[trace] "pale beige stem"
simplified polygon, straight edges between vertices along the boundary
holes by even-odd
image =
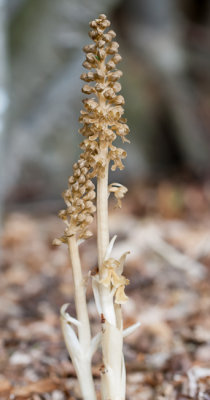
[[[109,242],[109,238],[108,215],[108,169],[109,165],[107,160],[107,164],[105,170],[104,177],[98,177],[97,184],[97,230],[98,252],[98,256],[99,270],[100,272],[105,256],[106,252]]]
[[[87,306],[86,299],[84,282],[82,274],[81,267],[79,252],[77,240],[74,235],[68,239],[68,245],[70,257],[72,265],[73,278],[74,282],[75,296],[75,302],[77,317],[78,321],[81,323],[81,327],[78,327],[79,341],[83,349],[88,349],[90,344],[91,338],[90,327]]]
[[[108,213],[108,180],[109,168],[108,151],[108,147],[105,148],[101,147],[100,139],[99,138],[100,155],[102,159],[106,161],[106,165],[104,171],[104,176],[102,177],[98,176],[97,179],[97,239],[98,253],[99,273],[101,278],[101,270],[104,259],[109,242],[109,236]],[[102,92],[97,94],[99,105],[100,107],[105,109],[106,105],[106,100]],[[105,69],[105,62],[103,61],[98,63],[98,67],[103,73]]]
[[[108,179],[109,167],[108,152],[108,148],[103,148],[103,146],[100,150],[100,155],[102,159],[106,161],[106,164],[103,177],[98,176],[97,179],[97,237],[98,253],[99,273],[101,278],[101,269],[109,242],[109,237],[108,214]],[[106,104],[106,100],[102,94],[98,92],[98,101],[101,108],[105,108]],[[104,72],[105,66],[104,61],[98,63],[100,71]],[[101,146],[100,139],[99,141],[99,146]]]
[[[125,382],[122,382],[122,363],[123,359],[122,352],[122,327],[117,327],[120,325],[119,320],[119,315],[116,322],[116,316],[111,289],[100,285],[100,296],[103,315],[106,321],[102,329],[102,345],[103,363],[105,368],[102,377],[102,400],[124,400],[124,390]],[[109,242],[108,211],[108,173],[109,163],[107,159],[107,163],[105,171],[104,177],[98,177],[97,184],[97,227],[98,249],[99,271],[100,278],[102,278],[102,267]]]
[[[102,267],[109,242],[109,237],[108,214],[108,173],[109,163],[107,158],[107,163],[105,169],[104,176],[97,179],[97,242],[98,252],[99,274],[100,278],[102,278]],[[115,310],[114,309],[113,298],[110,293],[110,289],[100,284],[100,292],[102,311],[105,318],[111,324],[115,326],[116,324]],[[103,150],[102,153],[103,157],[107,157],[107,151]]]
[[[104,368],[104,372],[102,376],[102,400],[124,400],[124,396],[122,393],[122,387],[124,384],[121,380],[122,356],[122,330],[118,329],[117,324],[113,298],[111,291],[111,287],[108,288],[103,285],[100,285],[100,297],[103,316],[105,319],[105,323],[102,328],[102,351]],[[107,248],[109,244],[108,206],[108,174],[109,172],[108,145],[105,149],[102,145],[99,138],[100,155],[103,161],[106,161],[106,164],[103,177],[97,176],[97,241],[98,253],[99,275],[100,279],[102,279],[102,268],[106,253]],[[106,100],[103,95],[99,93],[98,98],[99,104],[101,108],[106,108]],[[98,62],[98,66],[104,73],[105,66],[105,62]]]
[[[78,331],[79,341],[81,348],[81,356],[77,355],[73,357],[72,361],[76,369],[81,390],[84,400],[96,400],[96,396],[94,386],[92,375],[91,366],[91,357],[90,353],[91,339],[91,335],[90,328],[86,298],[84,282],[81,269],[81,265],[79,253],[78,244],[74,235],[68,239],[68,246],[72,267],[74,284],[75,296],[75,304],[76,308],[77,320],[81,323],[78,327]],[[69,350],[71,347],[69,345]]]

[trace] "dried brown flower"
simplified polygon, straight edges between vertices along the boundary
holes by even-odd
[[[101,274],[103,278],[99,279],[99,275],[94,278],[97,279],[99,283],[106,287],[110,289],[110,291],[114,293],[115,299],[115,303],[118,304],[122,304],[126,302],[128,298],[125,293],[124,290],[125,290],[125,286],[128,285],[129,281],[122,273],[126,256],[129,253],[124,253],[120,259],[121,260],[117,260],[111,257],[105,260],[102,266]]]
[[[127,193],[128,189],[124,186],[118,183],[113,183],[109,185],[109,192],[114,194],[115,198],[116,198],[117,202],[116,206],[120,208],[122,207],[122,203],[121,201],[125,194]]]

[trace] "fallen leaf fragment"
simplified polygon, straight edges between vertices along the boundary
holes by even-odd
[[[9,381],[6,379],[0,379],[0,396],[1,396],[5,395],[4,396],[8,395],[11,389],[11,385]]]
[[[18,387],[14,388],[10,393],[14,395],[14,399],[16,397],[27,397],[32,395],[36,393],[37,394],[42,394],[51,392],[56,389],[60,388],[60,381],[57,379],[43,379],[25,386],[23,387]]]

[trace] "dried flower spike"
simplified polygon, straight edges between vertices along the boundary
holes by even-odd
[[[98,18],[90,23],[91,30],[89,36],[93,39],[94,44],[85,46],[83,50],[86,54],[86,59],[82,65],[90,71],[82,74],[80,78],[86,82],[82,89],[83,93],[94,96],[83,100],[84,108],[81,112],[80,121],[83,125],[79,132],[86,138],[80,146],[84,151],[92,169],[92,176],[104,176],[107,157],[113,162],[112,169],[123,168],[122,159],[126,157],[126,151],[112,145],[115,140],[119,135],[123,142],[128,141],[126,137],[129,132],[129,127],[125,124],[126,120],[122,118],[124,111],[123,107],[124,101],[123,96],[116,94],[120,91],[121,86],[117,81],[122,75],[122,71],[118,70],[116,66],[121,61],[121,57],[118,53],[118,43],[113,40],[116,35],[113,30],[105,31],[110,25],[105,15],[101,14]]]
[[[75,300],[77,319],[71,317],[66,311],[67,305],[63,306],[61,310],[61,321],[65,342],[76,371],[84,400],[95,400],[96,396],[91,371],[91,357],[101,343],[103,363],[100,369],[101,377],[101,388],[102,400],[125,400],[125,368],[122,350],[123,338],[140,325],[138,323],[123,332],[123,324],[121,306],[127,299],[125,292],[125,287],[129,282],[123,274],[125,259],[128,252],[124,253],[118,261],[110,256],[116,237],[109,242],[108,213],[108,202],[109,194],[113,193],[117,201],[117,205],[121,208],[121,201],[127,191],[126,187],[118,183],[108,184],[109,164],[114,172],[118,167],[121,171],[124,167],[122,161],[126,156],[126,151],[113,144],[119,136],[123,143],[128,141],[127,137],[129,130],[124,117],[124,98],[119,93],[122,87],[118,81],[123,72],[117,69],[117,64],[122,60],[118,52],[119,44],[114,40],[116,35],[114,31],[109,29],[110,23],[104,14],[100,14],[98,18],[91,22],[89,35],[93,42],[84,47],[85,58],[83,65],[88,71],[82,74],[81,78],[85,83],[82,89],[83,93],[89,96],[83,100],[84,108],[81,112],[79,120],[83,125],[79,132],[85,137],[81,144],[82,152],[78,161],[73,167],[73,173],[69,180],[68,187],[63,194],[66,209],[60,211],[59,216],[67,226],[61,239],[55,239],[54,244],[67,243],[71,260],[75,292]],[[91,235],[89,226],[93,220],[95,210],[97,214],[97,233],[98,267],[90,273],[95,300],[101,323],[101,332],[92,339],[91,338],[84,283],[78,247],[80,239],[88,239]],[[95,176],[97,180],[97,196],[92,180]],[[96,196],[96,207],[93,203]]]

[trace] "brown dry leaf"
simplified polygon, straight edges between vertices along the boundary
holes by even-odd
[[[35,393],[40,394],[51,392],[56,389],[60,388],[60,382],[57,378],[49,379],[51,378],[47,379],[44,379],[30,384],[23,387],[17,387],[12,390],[11,394],[12,394],[17,397],[26,397],[30,396]]]
[[[0,396],[4,395],[8,395],[11,389],[11,383],[6,379],[2,378],[1,380],[0,378]]]

